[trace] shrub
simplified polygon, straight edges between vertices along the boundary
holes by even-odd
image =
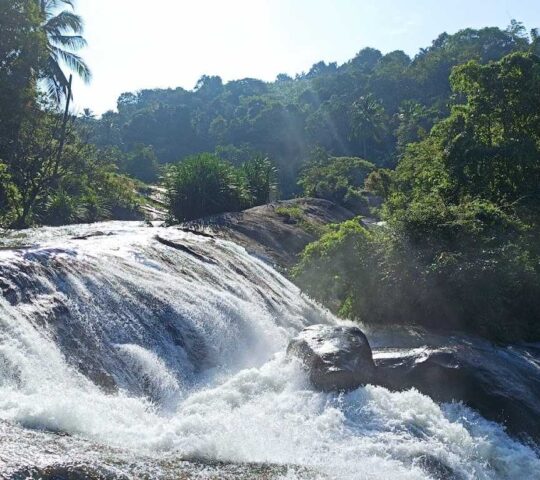
[[[245,177],[229,163],[211,154],[206,153],[187,158],[181,163],[169,167],[166,178],[166,184],[168,195],[170,213],[173,219],[181,222],[199,218],[209,215],[230,211],[238,211],[250,205],[249,195]]]
[[[15,207],[18,200],[18,191],[15,185],[12,181],[11,175],[9,174],[8,167],[4,163],[0,162],[0,226],[7,225],[13,220],[15,213]]]
[[[334,227],[319,240],[306,248],[294,272],[297,283],[309,293],[343,316],[373,324],[418,324],[434,329],[460,329],[475,332],[496,340],[509,341],[520,339],[537,340],[540,336],[539,318],[540,314],[540,257],[534,247],[538,232],[531,231],[517,219],[484,202],[473,202],[468,205],[435,214],[428,211],[425,217],[416,212],[416,225],[440,225],[440,239],[435,232],[420,243],[413,241],[410,235],[395,224],[369,232],[355,220]]]
[[[254,206],[266,204],[273,200],[277,195],[277,170],[274,164],[267,158],[259,156],[247,161],[242,165],[241,169],[246,181],[247,187],[250,197],[250,204]]]
[[[303,170],[298,183],[302,187],[304,195],[311,197],[327,199],[357,211],[365,206],[359,199],[363,196],[362,192],[366,177],[375,169],[374,165],[367,161],[356,157],[330,157],[318,154],[316,159],[312,160]]]

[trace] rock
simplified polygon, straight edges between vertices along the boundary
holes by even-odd
[[[73,240],[86,240],[92,238],[106,236],[111,236],[115,234],[112,232],[110,232],[96,231],[96,232],[87,233],[82,235],[72,237]]]
[[[373,353],[365,336],[358,327],[315,325],[305,329],[290,342],[286,353],[300,358],[308,371],[312,384],[318,389],[324,391],[351,390],[368,383],[378,385],[397,391],[415,388],[438,402],[462,402],[486,418],[504,425],[509,433],[526,440],[540,441],[540,345],[530,345],[501,347],[480,339],[469,337],[446,338],[439,344],[413,348],[377,348]],[[445,478],[455,478],[439,464],[436,470]]]
[[[203,231],[207,234],[232,241],[246,248],[248,252],[268,262],[283,268],[290,268],[298,262],[298,254],[304,249],[306,245],[318,238],[314,231],[327,224],[338,223],[354,218],[354,214],[348,210],[327,200],[310,198],[300,198],[291,200],[281,201],[248,209],[242,212],[226,213],[212,216],[182,224],[180,228],[184,230]],[[280,215],[280,208],[293,208],[302,212],[304,222],[288,221],[286,216]],[[308,224],[311,228],[305,229]]]
[[[290,343],[287,350],[288,355],[293,355],[300,358],[309,372],[311,381],[314,386],[322,391],[351,390],[372,381],[374,377],[375,367],[370,346],[366,337],[358,327],[314,325],[305,329],[295,338]]]
[[[16,479],[41,480],[128,480],[128,476],[114,471],[97,466],[79,465],[54,465],[42,468],[32,467],[25,468],[14,473],[10,478]]]
[[[500,348],[481,341],[471,341],[434,348],[375,350],[374,359],[377,368],[376,383],[392,390],[403,390],[415,388],[439,402],[462,402],[479,412],[483,417],[504,424],[510,433],[527,438],[540,439],[540,371],[538,357],[532,351]]]
[[[178,243],[178,241],[169,240],[158,235],[154,237],[159,243],[168,247],[173,248],[177,250],[182,251],[194,257],[203,262],[207,263],[216,264],[214,260],[202,254],[197,252],[191,248],[185,245]]]
[[[432,478],[439,480],[462,480],[462,476],[453,471],[452,468],[445,464],[443,461],[432,455],[424,454],[419,456],[414,463],[419,466]]]

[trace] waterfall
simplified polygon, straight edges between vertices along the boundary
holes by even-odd
[[[438,404],[416,391],[394,392],[370,385],[344,395],[314,392],[301,366],[283,355],[289,339],[308,324],[339,322],[335,317],[308,298],[278,272],[234,243],[173,229],[143,227],[137,223],[113,222],[99,225],[40,229],[4,239],[5,247],[26,244],[25,248],[0,249],[0,410],[0,478],[25,478],[22,472],[63,466],[89,468],[110,478],[178,478],[180,472],[203,478],[252,478],[426,479],[433,478],[480,479],[539,478],[540,461],[534,448],[509,437],[502,428],[460,404]]]

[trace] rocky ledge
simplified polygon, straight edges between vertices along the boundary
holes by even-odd
[[[206,235],[210,234],[233,241],[243,246],[251,253],[279,267],[288,268],[297,262],[299,254],[307,244],[317,239],[317,233],[324,225],[346,221],[355,216],[352,212],[329,201],[315,198],[301,198],[276,202],[239,212],[221,214],[182,224],[179,228],[193,232]]]
[[[366,337],[358,327],[314,325],[304,330],[289,343],[288,354],[299,358],[307,369],[313,386],[322,391],[352,390],[366,384],[380,385],[393,390],[403,390],[414,388],[440,402],[463,402],[486,418],[504,424],[510,433],[526,439],[540,440],[540,350],[531,346],[505,348],[492,345],[487,342],[468,338],[464,338],[442,347],[429,347],[401,349],[376,349],[372,350]]]

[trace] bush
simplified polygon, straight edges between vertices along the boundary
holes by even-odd
[[[211,154],[206,153],[187,158],[181,163],[169,167],[166,178],[170,214],[177,221],[187,221],[218,213],[240,210],[250,205],[249,195],[245,177],[229,163]]]
[[[305,196],[326,199],[352,209],[354,211],[359,211],[365,207],[365,202],[362,202],[364,183],[367,176],[375,169],[374,165],[367,161],[356,157],[329,157],[319,151],[317,155],[303,170],[298,183],[302,188]]]
[[[364,184],[365,190],[384,199],[388,198],[390,194],[393,182],[393,172],[388,169],[376,169],[371,172],[367,177]]]
[[[246,181],[247,187],[250,197],[250,204],[254,206],[266,204],[275,199],[277,195],[277,170],[274,164],[267,158],[259,156],[247,161],[242,165],[241,169]]]
[[[124,167],[127,174],[137,179],[147,183],[152,183],[157,181],[159,174],[159,169],[157,157],[152,147],[141,145],[137,145],[134,150],[127,156]]]
[[[50,195],[46,204],[45,211],[42,219],[44,224],[58,226],[67,224],[78,223],[82,221],[85,215],[84,208],[79,198],[69,195],[64,189],[60,189]]]
[[[434,329],[458,329],[470,331],[501,341],[512,341],[520,339],[537,340],[540,336],[540,257],[533,247],[538,234],[526,227],[517,219],[484,202],[473,202],[468,205],[437,213],[430,211],[424,216],[416,211],[416,229],[421,225],[440,225],[440,231],[427,237],[420,244],[412,241],[410,234],[394,224],[368,232],[356,219],[334,227],[318,241],[306,248],[294,272],[297,283],[309,293],[343,316],[373,324],[418,324]]]
[[[12,221],[15,215],[15,207],[18,200],[18,191],[12,180],[10,173],[9,175],[8,166],[5,164],[0,162],[0,226],[7,225]]]
[[[176,165],[169,167],[166,177],[166,183],[169,205],[169,212],[172,219],[180,222],[201,218],[205,216],[226,212],[239,211],[246,208],[267,203],[276,195],[276,185],[277,171],[272,162],[266,158],[258,157],[248,161],[237,167],[213,154],[203,153],[188,158]]]
[[[360,298],[368,300],[372,296],[367,293],[367,286],[374,277],[371,273],[371,264],[374,257],[371,234],[361,225],[359,219],[354,219],[341,224],[327,227],[328,231],[319,240],[308,245],[302,254],[300,262],[293,271],[293,276],[298,284],[310,294],[327,305],[336,312],[362,320],[369,320],[362,309],[357,309],[353,312],[345,311],[353,298]],[[357,294],[361,287],[361,296]]]

